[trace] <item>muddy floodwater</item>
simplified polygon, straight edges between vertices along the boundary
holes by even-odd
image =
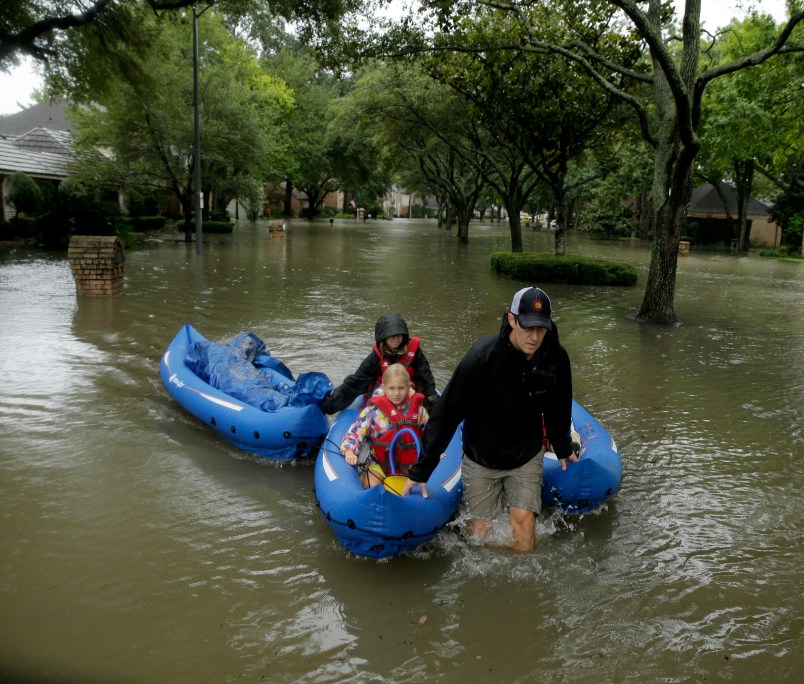
[[[804,436],[804,264],[728,254],[693,253],[679,262],[676,301],[680,327],[641,326],[631,318],[641,303],[649,259],[648,247],[569,237],[568,251],[629,261],[640,270],[637,288],[546,285],[573,368],[575,398],[604,424],[621,448],[623,488],[597,512],[569,520],[548,511],[538,522],[538,550],[527,555],[468,543],[451,527],[412,554],[380,562],[353,557],[340,546],[315,505],[312,461],[279,465],[248,457],[180,408],[160,383],[159,357],[184,322],[217,341],[251,330],[294,372],[322,371],[338,384],[370,350],[376,317],[388,311],[400,311],[422,341],[440,389],[473,340],[497,329],[500,317],[521,283],[493,274],[487,256],[510,245],[506,225],[472,224],[468,246],[430,221],[384,221],[289,222],[285,238],[270,238],[266,224],[239,223],[232,235],[209,236],[200,260],[192,246],[165,240],[127,251],[124,295],[110,299],[77,298],[66,254],[0,246],[0,679],[4,682],[158,683],[239,682],[609,682],[800,681],[804,677],[802,512]],[[525,231],[525,250],[551,250],[552,234]]]

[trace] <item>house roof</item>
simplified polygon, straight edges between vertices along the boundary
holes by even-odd
[[[33,152],[47,152],[57,154],[68,155],[72,154],[70,142],[70,134],[67,132],[50,130],[42,127],[38,127],[18,137],[13,142],[15,147]]]
[[[0,134],[8,136],[20,136],[36,128],[45,128],[52,131],[64,131],[69,132],[75,128],[68,118],[65,111],[67,102],[64,98],[57,98],[50,102],[44,102],[35,104],[16,113],[0,117]]]
[[[725,215],[724,205],[714,185],[708,183],[702,186],[693,189],[689,206],[688,215]],[[734,217],[737,213],[737,195],[735,185],[722,181],[719,185],[727,201],[728,210]],[[751,199],[747,207],[747,214],[754,215],[769,216],[768,206],[756,199]]]
[[[68,176],[68,166],[73,157],[70,142],[70,132],[73,128],[65,113],[66,103],[65,98],[57,98],[50,102],[37,103],[14,114],[4,116],[0,116],[0,176],[22,171],[32,177],[62,179]]]
[[[0,136],[0,176],[17,172],[23,172],[32,177],[63,179],[69,175],[68,167],[73,158],[68,148],[64,149],[63,144],[57,141],[57,136],[50,136],[38,134],[29,139],[25,135],[18,138],[10,138],[6,136]]]

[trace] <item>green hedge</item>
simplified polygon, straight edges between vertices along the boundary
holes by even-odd
[[[548,253],[521,253],[497,252],[490,255],[491,264],[496,272],[518,280],[542,283],[559,283],[589,285],[613,285],[634,286],[637,282],[637,271],[635,267],[627,263],[576,255],[566,255],[561,257]]]
[[[130,216],[125,218],[125,222],[134,232],[152,232],[161,231],[164,227],[166,222],[166,218],[161,216]]]
[[[224,221],[204,220],[202,223],[202,233],[232,233],[234,228],[234,223],[228,220]],[[177,224],[177,230],[182,231],[184,230],[184,225],[183,221]],[[191,221],[191,232],[195,230],[195,222]]]

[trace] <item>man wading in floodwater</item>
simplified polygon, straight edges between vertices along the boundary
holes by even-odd
[[[567,461],[578,461],[570,438],[572,397],[571,365],[566,351],[560,344],[549,297],[540,288],[528,287],[517,292],[497,334],[486,336],[475,343],[460,362],[432,411],[423,435],[421,458],[410,470],[402,495],[406,495],[420,482],[423,496],[427,496],[425,484],[460,423],[464,420],[462,476],[464,488],[464,505],[468,514],[467,531],[471,539],[482,540],[491,532],[491,521],[507,507],[514,539],[513,550],[528,551],[535,547],[536,518],[541,509],[544,434],[565,470]]]

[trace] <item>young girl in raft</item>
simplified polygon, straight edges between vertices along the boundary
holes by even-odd
[[[340,449],[349,465],[357,466],[363,444],[369,444],[369,457],[360,467],[360,479],[365,489],[381,484],[390,472],[389,458],[393,458],[394,472],[403,475],[417,459],[418,453],[415,442],[410,434],[404,433],[397,440],[393,454],[388,453],[396,433],[405,428],[409,428],[420,438],[428,419],[427,411],[422,405],[424,395],[415,391],[411,386],[410,374],[402,364],[391,364],[383,374],[381,387],[377,390],[344,436]]]
[[[400,363],[406,368],[415,389],[426,397],[424,405],[429,411],[436,400],[436,387],[429,363],[420,345],[420,337],[410,337],[406,322],[401,314],[393,312],[380,316],[375,325],[375,343],[370,354],[363,360],[355,372],[344,379],[341,385],[336,388],[319,402],[319,407],[325,414],[334,414],[346,408],[360,395],[371,396],[373,390],[379,386],[384,370],[394,363]]]

